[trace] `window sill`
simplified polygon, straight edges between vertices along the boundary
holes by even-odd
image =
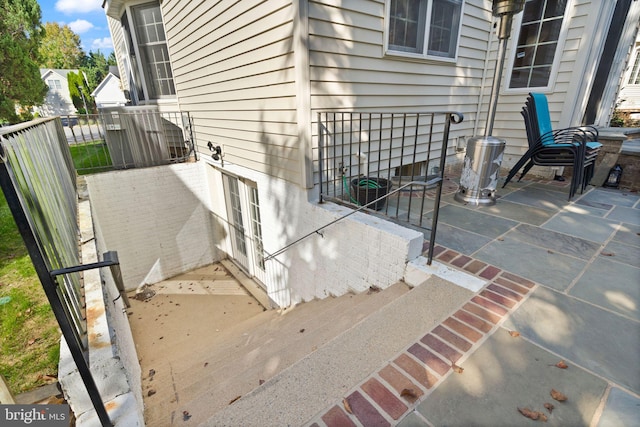
[[[450,57],[430,56],[424,55],[407,52],[387,50],[383,55],[383,58],[397,60],[401,61],[416,62],[428,63],[441,64],[450,64],[454,65],[457,64],[457,57],[449,58]]]

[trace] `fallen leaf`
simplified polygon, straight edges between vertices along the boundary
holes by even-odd
[[[504,241],[504,238],[498,237],[500,238],[497,238],[498,241]]]
[[[459,374],[463,373],[464,370],[465,369],[459,366],[454,363],[452,363],[452,367],[453,371]]]
[[[241,395],[237,396],[229,402],[229,405],[233,404],[235,402],[241,398]]]
[[[27,344],[30,346],[34,344],[38,339],[39,338],[32,338],[28,340]]]
[[[259,385],[261,385],[265,383],[265,380],[261,379],[259,381]]]
[[[154,369],[150,369],[148,375],[149,379],[152,379],[156,372]]]
[[[513,337],[519,337],[520,335],[520,333],[516,331],[510,331],[509,334]]]
[[[303,328],[302,329],[301,328],[299,332],[301,333],[304,333],[305,331],[305,329]]]
[[[345,409],[349,414],[353,414],[352,410],[349,403],[346,398],[344,399],[343,400],[343,405]]]
[[[537,412],[539,416],[539,420],[544,421],[542,422],[547,422],[548,418],[547,417],[543,412]]]
[[[552,389],[550,393],[551,397],[556,400],[561,402],[564,401],[565,401],[569,398],[562,393],[554,389]]]
[[[147,394],[148,397],[149,395],[149,397],[157,393],[156,392],[154,389],[150,389]]]
[[[544,406],[548,411],[549,413],[553,413],[552,412],[555,407],[553,404],[549,403],[545,403]]]
[[[556,364],[554,365],[557,367],[561,369],[567,369],[568,367],[568,366],[564,361],[563,359]]]
[[[615,256],[615,254],[611,252],[601,252],[601,254],[600,255],[609,257],[614,256]]]
[[[537,420],[539,417],[539,412],[530,410],[531,409],[525,408],[517,408],[520,413],[524,416],[533,420]]]
[[[416,394],[414,389],[413,389],[406,388],[401,391],[400,395],[408,400],[410,400],[412,401],[418,398],[418,395]]]

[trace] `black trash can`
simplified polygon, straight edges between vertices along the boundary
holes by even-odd
[[[365,177],[360,177],[352,180],[351,183],[353,194],[359,205],[365,205],[372,202],[377,199],[386,195],[390,191],[392,184],[389,180],[383,178]],[[384,208],[386,201],[386,197],[367,207],[376,210],[380,210]]]

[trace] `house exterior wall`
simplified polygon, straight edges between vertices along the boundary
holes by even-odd
[[[120,21],[108,15],[106,17],[109,29],[112,39],[117,62],[121,85],[123,91],[130,91],[129,74],[124,67],[125,62],[122,57],[122,55],[126,54],[125,40],[124,35]]]
[[[43,117],[51,117],[59,115],[68,115],[76,113],[76,108],[73,103],[69,92],[68,83],[66,76],[59,74],[52,70],[48,70],[45,74],[42,75],[42,79],[46,84],[47,80],[54,79],[60,81],[61,85],[60,89],[49,89],[42,105],[35,108],[35,111]],[[78,72],[78,70],[72,70],[70,71]]]
[[[213,233],[210,218],[210,199],[207,184],[203,174],[203,163],[184,163],[151,168],[111,172],[86,176],[92,206],[97,238],[102,242],[101,249],[118,251],[123,279],[127,290],[132,290],[144,283],[155,283],[183,272],[209,264],[222,258],[222,254],[216,250],[215,240],[217,236]]]
[[[97,108],[124,106],[127,101],[121,88],[120,80],[112,74],[109,74],[92,95],[93,95]]]
[[[295,183],[300,182],[300,156],[297,136],[293,41],[294,9],[290,0],[271,0],[267,2],[252,0],[233,3],[223,2],[212,4],[206,1],[165,0],[161,5],[180,109],[192,113],[199,150],[205,155],[210,155],[206,145],[208,141],[221,146],[226,160]]]
[[[231,244],[228,239],[232,232],[225,206],[221,175],[222,171],[249,179],[257,184],[262,224],[262,238],[266,254],[272,254],[309,233],[313,234],[272,259],[266,261],[266,285],[268,297],[278,306],[284,307],[304,301],[352,292],[363,292],[373,285],[383,289],[403,278],[407,261],[417,257],[422,253],[423,234],[362,213],[356,213],[314,234],[314,232],[353,210],[329,203],[322,205],[307,202],[307,192],[298,186],[256,171],[233,165],[225,165],[224,170],[214,165],[206,165],[210,191],[212,195],[212,216],[215,220],[214,230],[220,230],[216,234],[225,238],[216,240],[216,249],[231,254]]]

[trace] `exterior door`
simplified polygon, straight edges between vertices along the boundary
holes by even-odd
[[[263,287],[266,282],[266,272],[263,247],[261,221],[257,186],[255,182],[229,175],[223,173],[223,180],[226,198],[232,250],[231,257],[249,276],[256,279]]]

